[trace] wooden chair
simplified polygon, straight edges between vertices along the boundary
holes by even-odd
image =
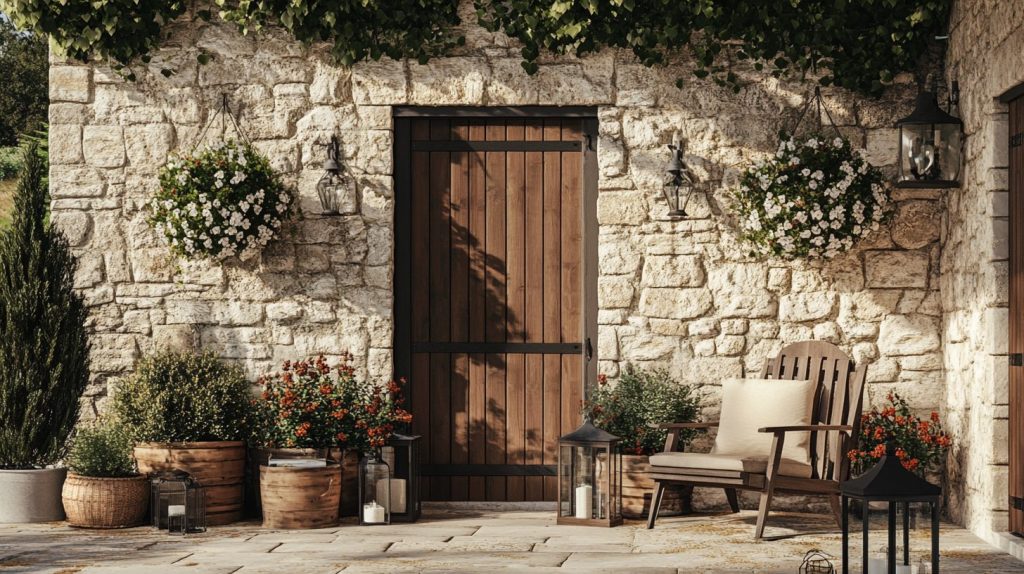
[[[716,456],[678,452],[680,431],[684,429],[706,429],[719,427],[718,422],[661,424],[669,431],[663,452],[651,456],[651,471],[655,484],[647,527],[653,529],[666,484],[724,488],[732,512],[739,512],[736,489],[760,491],[761,495],[755,534],[756,541],[762,538],[773,495],[777,493],[827,496],[838,524],[840,520],[839,482],[848,478],[849,462],[846,453],[854,443],[859,426],[866,366],[855,367],[850,358],[834,345],[824,342],[807,341],[787,345],[777,357],[768,361],[762,372],[761,379],[816,380],[810,425],[778,426],[759,428],[759,432],[772,434],[771,449],[762,457],[727,460],[717,468],[709,468],[708,458]],[[781,458],[788,433],[809,432],[810,468],[802,472],[780,472],[788,461]]]

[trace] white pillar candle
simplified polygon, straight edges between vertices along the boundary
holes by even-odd
[[[371,502],[373,503],[365,504],[363,508],[363,521],[366,523],[384,523],[386,519],[385,508],[377,503],[376,501]]]
[[[896,564],[896,574],[913,574],[913,571],[917,568],[912,568],[912,565]]]
[[[185,516],[185,505],[169,505],[167,509],[167,517],[181,516]]]
[[[406,479],[379,479],[376,484],[376,496],[378,501],[389,500],[388,508],[390,512],[402,513],[406,512]],[[390,484],[390,495],[385,497],[385,492]]]
[[[575,518],[580,519],[588,519],[592,518],[592,487],[589,485],[581,485],[576,488],[575,493],[576,498],[575,503]]]
[[[887,558],[883,556],[881,557],[869,557],[868,564],[867,574],[887,574],[888,568]]]

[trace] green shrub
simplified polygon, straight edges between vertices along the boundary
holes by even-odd
[[[132,456],[132,443],[125,430],[109,420],[79,428],[72,442],[66,462],[71,472],[88,477],[109,477],[113,478],[133,476],[137,474]]]
[[[616,384],[612,385],[602,376],[590,400],[584,405],[584,412],[596,426],[620,437],[623,454],[649,455],[661,451],[668,431],[656,429],[653,425],[676,422],[691,422],[697,419],[702,406],[703,396],[700,385],[683,385],[674,379],[663,369],[642,370],[627,364]],[[692,439],[696,432],[692,430],[682,430],[679,438],[684,443]]]
[[[250,438],[253,418],[253,396],[250,384],[238,368],[226,365],[209,352],[199,354],[162,351],[141,360],[135,373],[116,389],[113,398],[114,411],[130,437],[136,442],[189,442],[246,440]]]
[[[20,166],[20,158],[21,152],[17,146],[11,147],[0,147],[0,180],[9,179],[15,177]]]
[[[24,149],[19,185],[15,195],[12,226],[0,233],[0,468],[30,468],[54,463],[64,455],[68,438],[78,419],[80,398],[89,381],[89,345],[85,326],[87,314],[81,295],[74,290],[74,277],[77,264],[64,235],[47,222],[47,191],[43,183],[46,167],[34,143]]]

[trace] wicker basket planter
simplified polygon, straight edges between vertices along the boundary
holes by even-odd
[[[69,473],[63,486],[62,499],[68,523],[77,527],[110,529],[137,526],[144,523],[149,501],[149,479],[143,475],[121,478],[111,478],[89,477]]]
[[[243,441],[222,441],[218,442],[173,443],[140,443],[134,449],[134,455],[140,472],[147,474],[180,469],[190,474],[205,488],[207,523],[212,526],[229,524],[241,520],[243,511],[246,450]]]
[[[314,468],[297,468],[260,466],[260,487],[263,515],[263,526],[269,528],[300,529],[322,528],[335,525],[338,521],[342,487],[342,476],[341,465],[333,462],[324,467]]]
[[[650,476],[650,469],[647,455],[623,455],[622,501],[622,512],[624,517],[634,519],[643,519],[647,517],[654,488],[654,481]],[[690,513],[692,509],[692,487],[676,486],[667,486],[663,498],[659,516],[673,516]]]

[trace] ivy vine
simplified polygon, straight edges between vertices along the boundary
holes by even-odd
[[[896,74],[920,67],[930,45],[947,30],[951,0],[474,0],[478,23],[493,31],[502,31],[522,43],[523,67],[532,74],[542,53],[586,55],[609,47],[630,50],[646,66],[664,65],[678,55],[689,56],[694,76],[738,88],[741,82],[734,70],[739,62],[778,76],[821,71],[818,81],[869,94],[879,94]],[[328,42],[337,61],[344,65],[382,57],[415,59],[421,62],[445,54],[464,41],[459,28],[458,0],[214,0],[215,4],[195,14],[208,19],[216,8],[221,19],[236,23],[245,34],[273,24],[285,28],[300,42]],[[161,41],[163,26],[186,12],[192,4],[183,0],[0,0],[0,7],[18,26],[46,34],[69,56],[83,61],[98,57],[122,68],[137,60],[145,61]]]

